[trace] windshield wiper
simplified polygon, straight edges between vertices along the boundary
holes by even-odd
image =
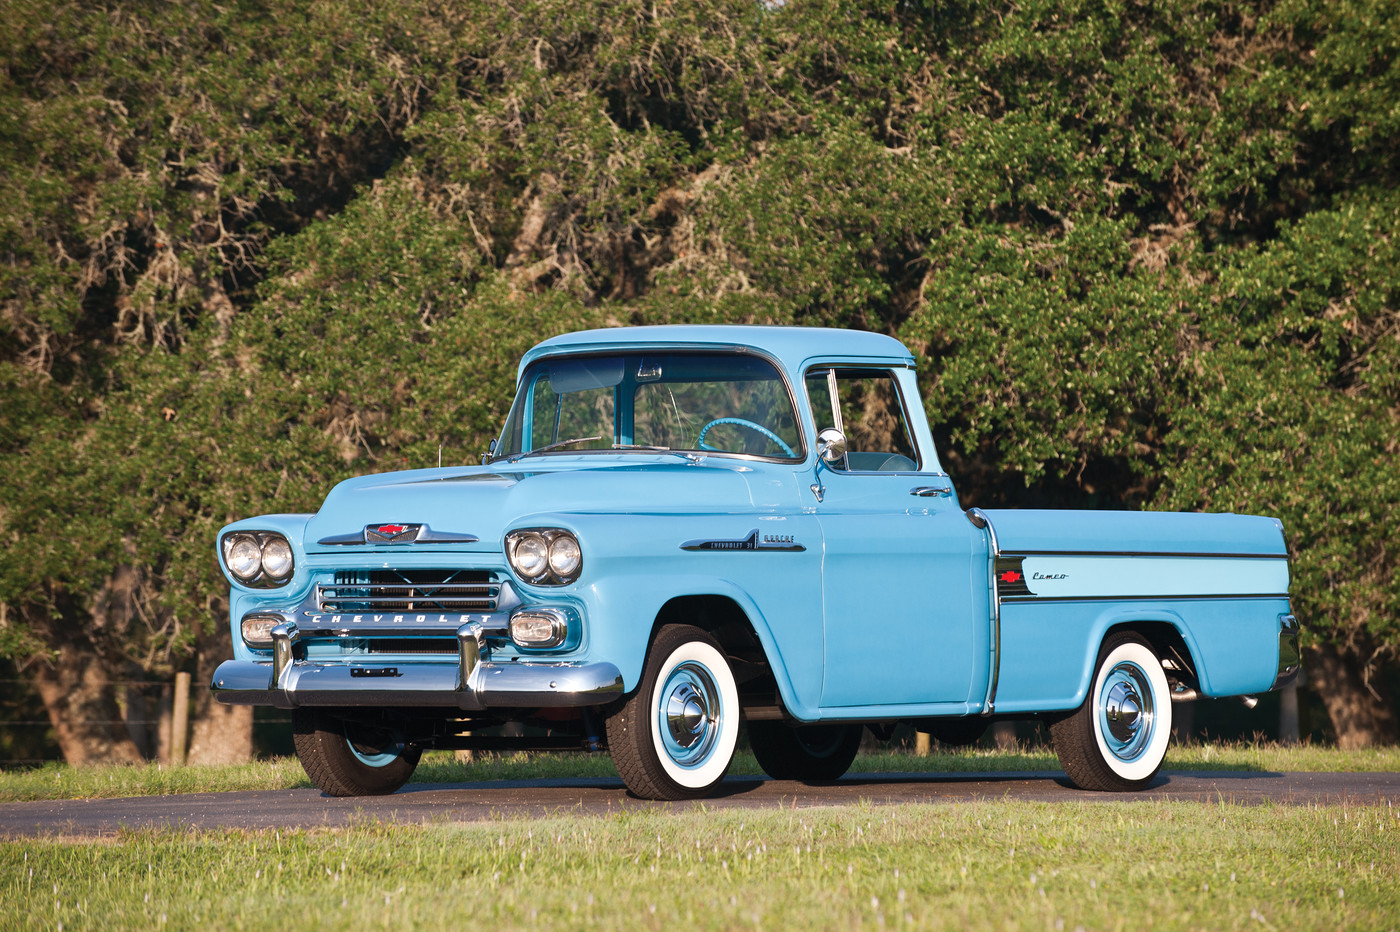
[[[551,443],[538,448],[516,454],[508,458],[508,462],[513,463],[526,456],[542,453],[569,445],[594,441],[602,439],[601,435],[588,437],[572,438]]]
[[[667,453],[681,457],[693,463],[702,458],[691,452],[675,450],[665,446],[637,444],[612,444],[612,450],[633,450],[662,453]]]

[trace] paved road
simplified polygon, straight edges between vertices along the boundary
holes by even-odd
[[[390,797],[340,799],[325,797],[313,789],[239,792],[97,800],[71,800],[0,804],[0,836],[46,835],[90,837],[110,834],[122,828],[306,828],[368,822],[468,822],[504,817],[598,814],[641,809],[685,810],[701,803],[655,803],[630,797],[618,779],[596,778],[411,785]],[[1252,804],[1400,804],[1400,773],[1359,773],[1194,772],[1164,772],[1148,790],[1135,794],[1084,793],[1069,786],[1062,772],[1037,772],[990,774],[851,774],[834,784],[819,786],[747,777],[727,778],[717,796],[703,802],[709,808],[802,808],[848,805],[864,800],[876,804],[910,803],[955,803],[976,800],[1014,799],[1046,802],[1179,800]]]

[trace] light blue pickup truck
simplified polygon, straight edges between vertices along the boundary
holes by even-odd
[[[533,347],[520,363],[517,395],[501,434],[480,464],[363,476],[335,486],[316,515],[267,515],[230,524],[217,536],[218,559],[229,580],[235,658],[220,665],[211,686],[219,701],[291,709],[296,750],[311,779],[329,795],[390,794],[408,780],[424,748],[606,749],[632,792],[653,799],[699,798],[713,791],[728,769],[743,727],[761,767],[776,779],[834,781],[850,767],[865,727],[886,738],[902,722],[952,744],[974,742],[997,719],[1043,719],[1068,777],[1085,790],[1142,789],[1158,774],[1170,735],[1174,700],[1251,695],[1289,683],[1299,672],[1298,625],[1290,611],[1288,558],[1279,520],[1230,514],[965,510],[939,461],[915,383],[915,359],[896,339],[869,333],[800,328],[680,326],[611,329],[561,335]]]

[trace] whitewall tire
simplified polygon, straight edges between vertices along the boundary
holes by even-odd
[[[607,721],[608,745],[618,770],[629,789],[639,797],[671,800],[705,797],[718,785],[732,762],[741,718],[736,681],[720,646],[704,631],[690,626],[672,625],[662,628],[652,646],[639,687]]]
[[[1052,738],[1062,765],[1075,784],[1084,789],[1110,791],[1138,790],[1147,786],[1160,770],[1170,740],[1172,717],[1170,690],[1159,659],[1150,646],[1136,635],[1123,633],[1109,637],[1102,646],[1088,695],[1079,709],[1052,725]]]

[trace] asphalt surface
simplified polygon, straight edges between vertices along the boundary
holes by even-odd
[[[235,792],[113,799],[44,801],[0,804],[0,837],[32,836],[99,837],[127,829],[230,829],[310,828],[382,823],[453,823],[517,817],[602,815],[633,810],[683,811],[700,806],[713,809],[809,808],[857,804],[946,803],[1008,799],[1050,802],[1183,800],[1210,803],[1309,805],[1313,804],[1400,804],[1400,773],[1311,773],[1178,771],[1161,774],[1147,790],[1131,794],[1091,793],[1074,789],[1061,772],[987,774],[851,774],[836,783],[816,786],[750,777],[726,778],[717,795],[702,802],[663,803],[641,800],[629,795],[619,779],[566,779],[443,784],[412,784],[388,797],[331,798],[313,789]]]

